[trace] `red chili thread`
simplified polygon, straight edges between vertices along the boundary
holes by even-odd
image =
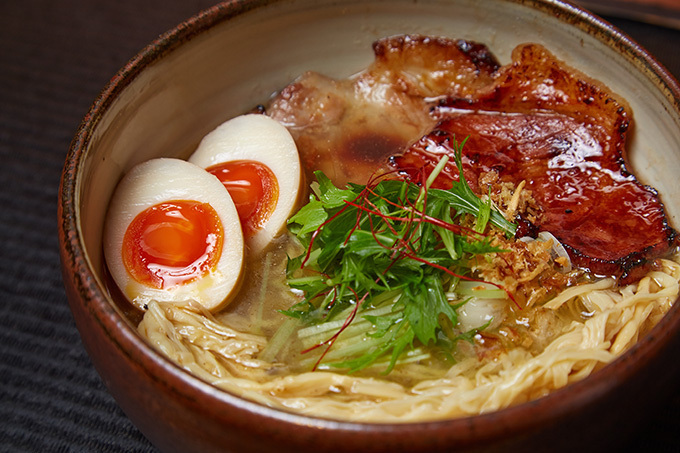
[[[415,224],[429,223],[460,235],[476,236],[478,238],[488,236],[470,228],[464,227],[429,216],[425,214],[425,207],[427,203],[427,191],[424,198],[422,210],[416,208],[413,202],[408,199],[400,200],[402,204],[395,203],[376,193],[374,189],[381,181],[387,179],[388,173],[372,176],[362,191],[351,201],[345,200],[345,206],[324,222],[312,233],[306,255],[301,264],[302,269],[311,255],[314,241],[323,228],[344,212],[351,206],[357,209],[355,224],[349,232],[344,242],[345,246],[353,233],[358,229],[363,218],[362,212],[367,214],[371,232],[375,240],[379,245],[387,250],[393,249],[395,253],[391,264],[383,271],[383,275],[400,259],[406,257],[443,271],[452,276],[463,280],[490,284],[504,291],[517,307],[521,309],[514,297],[507,289],[498,284],[458,274],[445,267],[418,256],[412,245],[412,239],[416,232]],[[356,302],[353,309],[337,332],[328,339],[302,351],[303,355],[326,345],[325,349],[314,365],[313,370],[316,370],[337,339],[354,320],[360,307],[368,296],[369,292],[365,293],[361,299],[353,288],[346,286],[354,294]],[[379,211],[376,205],[369,199],[369,195],[373,195],[393,206],[401,209],[408,210],[410,215],[406,217],[386,215]],[[373,218],[375,216],[379,217],[385,228],[389,230],[400,239],[390,246],[381,242],[378,238]],[[406,223],[406,233],[400,237],[394,227],[389,221]],[[331,290],[335,292],[333,300],[328,304],[327,308],[332,307],[338,299],[337,285]],[[425,172],[421,168],[422,187],[426,182]]]
[[[322,353],[311,370],[316,371],[316,370],[323,359],[330,350],[341,333],[352,323],[356,316],[358,309],[368,296],[368,292],[361,298],[363,299],[357,301],[353,309],[339,330],[332,337],[325,341],[317,344],[301,352],[304,354],[310,352],[324,345],[328,345]],[[358,297],[357,293],[350,287],[347,288],[355,294],[355,301]]]

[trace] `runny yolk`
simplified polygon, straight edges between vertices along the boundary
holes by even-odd
[[[197,201],[177,200],[162,203],[149,207],[137,215],[128,227],[124,235],[122,251],[124,264],[127,270],[136,281],[158,289],[164,289],[190,282],[205,275],[215,269],[221,255],[224,238],[223,227],[218,215],[211,205]]]
[[[218,164],[210,167],[206,170],[216,176],[228,190],[235,204],[241,223],[245,237],[250,237],[265,224],[275,209],[279,195],[279,186],[275,175],[268,167],[256,161],[244,160],[239,160]]]

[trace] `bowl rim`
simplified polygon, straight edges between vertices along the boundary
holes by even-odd
[[[88,256],[79,222],[79,201],[80,173],[93,132],[116,98],[145,68],[197,36],[240,14],[275,3],[282,3],[289,0],[233,0],[221,3],[202,11],[163,34],[144,48],[122,67],[99,94],[79,125],[66,157],[59,189],[58,211],[60,252],[64,277],[74,284],[89,314],[124,353],[143,366],[147,375],[163,374],[185,400],[192,401],[207,396],[220,402],[224,410],[231,406],[281,422],[306,426],[312,429],[329,428],[342,432],[357,432],[370,425],[370,432],[405,433],[445,427],[454,432],[456,427],[469,427],[471,421],[491,430],[502,436],[505,426],[498,419],[514,420],[520,426],[533,424],[530,414],[539,411],[556,420],[597,399],[646,364],[650,353],[668,342],[672,331],[680,331],[680,304],[676,303],[654,328],[623,355],[588,377],[535,400],[487,413],[441,420],[414,422],[356,422],[305,415],[255,402],[218,388],[191,374],[172,362],[145,342],[113,306]],[[680,113],[680,89],[678,83],[660,63],[637,43],[608,22],[564,0],[500,0],[539,10],[574,26],[616,49],[644,73]]]

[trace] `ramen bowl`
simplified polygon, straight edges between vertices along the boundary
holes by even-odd
[[[379,38],[399,34],[420,34],[467,39],[485,43],[504,65],[509,61],[511,50],[520,43],[535,42],[545,45],[561,60],[599,80],[626,99],[634,112],[635,130],[629,135],[630,163],[640,179],[658,189],[672,223],[678,226],[680,211],[680,88],[661,66],[637,44],[606,23],[569,4],[554,0],[345,0],[246,0],[221,3],[182,23],[142,50],[104,88],[79,127],[65,162],[59,198],[59,228],[64,280],[71,309],[85,346],[102,379],[130,420],[162,451],[394,452],[481,451],[539,451],[596,450],[615,444],[663,398],[665,389],[678,377],[678,360],[672,356],[680,347],[680,306],[676,306],[627,353],[587,378],[531,402],[479,415],[440,421],[409,423],[362,423],[307,416],[257,403],[210,385],[172,363],[142,340],[129,309],[113,300],[107,287],[102,248],[102,232],[108,204],[118,181],[133,165],[157,156],[187,158],[203,136],[225,120],[248,111],[307,70],[338,78],[346,77],[366,67],[373,59],[371,44]]]

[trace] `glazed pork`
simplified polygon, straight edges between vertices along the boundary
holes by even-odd
[[[349,182],[365,183],[378,167],[383,166],[388,156],[404,149],[435,126],[437,120],[430,115],[431,98],[444,95],[454,97],[469,96],[492,82],[494,73],[500,66],[489,50],[483,45],[461,40],[412,36],[399,36],[380,40],[374,44],[375,61],[364,71],[347,79],[336,80],[314,72],[307,72],[279,93],[267,108],[267,114],[287,126],[296,141],[305,168],[321,170],[338,184]]]
[[[436,128],[401,155],[393,157],[392,164],[405,175],[413,177],[423,168],[433,168],[444,154],[452,154],[451,141],[468,138],[464,148],[464,174],[475,190],[483,194],[487,188],[477,186],[479,176],[490,171],[497,172],[501,180],[518,184],[524,180],[542,211],[535,224],[538,229],[549,231],[565,246],[574,264],[597,274],[617,277],[623,283],[636,280],[648,270],[655,258],[665,255],[675,245],[676,233],[668,224],[662,204],[654,190],[641,184],[625,167],[625,142],[630,120],[628,107],[604,87],[567,67],[539,45],[525,45],[514,50],[512,63],[499,70],[493,84],[469,97],[449,98],[439,104],[437,111],[440,121]],[[450,164],[435,184],[444,188],[458,175],[456,167]]]

